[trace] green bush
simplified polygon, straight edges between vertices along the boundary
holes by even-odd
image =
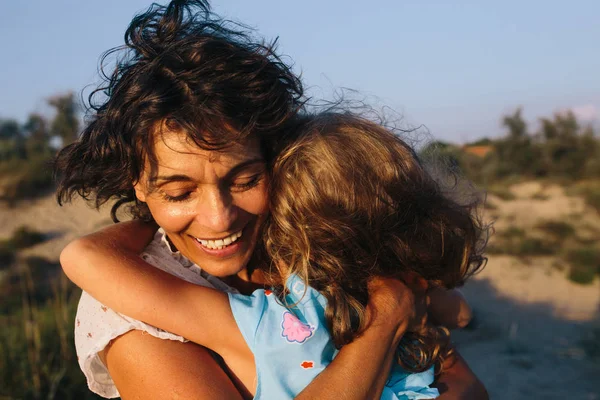
[[[596,268],[599,273],[600,271],[600,248],[593,246],[587,246],[574,249],[568,251],[566,259],[570,263],[574,264],[583,265],[590,268]]]
[[[9,268],[14,262],[16,257],[16,253],[18,250],[27,248],[42,242],[46,239],[45,235],[41,233],[24,226],[21,226],[14,231],[12,237],[8,239],[0,241],[0,271]]]
[[[487,254],[502,254],[520,257],[535,256],[548,256],[556,254],[557,248],[554,243],[537,238],[524,237],[517,240],[504,240],[497,243],[489,244],[486,250]]]
[[[489,211],[493,211],[498,209],[497,205],[496,205],[488,200],[485,202],[484,209]]]
[[[595,275],[600,273],[600,249],[594,246],[588,246],[584,247],[569,250],[565,257],[566,261],[570,264],[569,279],[577,283],[586,284],[593,282]]]
[[[582,284],[591,284],[594,280],[597,272],[593,269],[588,268],[584,266],[576,265],[571,265],[568,275],[568,279],[575,283]]]
[[[46,235],[40,232],[31,229],[25,226],[21,226],[14,231],[12,237],[4,240],[0,240],[0,265],[6,266],[11,264],[15,260],[15,255],[18,250],[25,249],[40,243],[46,240]]]
[[[600,181],[596,180],[594,181],[588,181],[580,182],[572,186],[567,188],[567,193],[570,195],[581,196],[585,200],[587,205],[588,205],[600,213]]]
[[[20,294],[23,298],[21,305],[10,310],[9,314],[2,317],[3,327],[0,332],[0,399],[100,399],[88,390],[84,376],[79,369],[73,344],[73,323],[80,291],[71,285],[63,281],[61,285],[56,286],[54,296],[43,303],[37,302],[30,292]]]
[[[499,198],[504,201],[511,201],[516,199],[516,197],[512,191],[507,187],[503,186],[493,186],[488,189],[488,193],[489,193]]]
[[[556,253],[558,247],[554,241],[550,241],[537,238],[528,237],[523,229],[516,226],[512,225],[497,234],[488,246],[486,251],[490,254],[504,254],[522,257],[529,256],[541,256],[552,255]]]
[[[16,205],[20,200],[33,199],[45,195],[54,188],[54,183],[52,175],[52,168],[49,166],[53,158],[49,155],[39,155],[38,157],[26,160],[16,159],[5,162],[0,166],[0,175],[6,179],[3,185],[3,194],[0,200],[4,201],[10,206]],[[5,178],[10,176],[10,180]]]
[[[11,248],[0,243],[0,271],[10,268],[14,261],[16,256],[15,253],[14,249]]]
[[[506,229],[498,233],[499,237],[501,237],[505,239],[510,240],[517,238],[521,238],[525,237],[525,231],[521,228],[511,225]]]
[[[555,254],[557,249],[553,242],[551,243],[538,238],[525,238],[517,243],[515,250],[515,255],[524,256],[536,256],[551,255]]]
[[[22,249],[30,247],[45,241],[46,237],[43,233],[33,230],[25,226],[21,226],[14,231],[12,236],[9,242],[15,249]]]
[[[547,221],[537,225],[536,228],[543,231],[557,240],[561,242],[570,237],[574,237],[576,232],[574,227],[570,224],[566,222],[562,221]]]
[[[584,198],[587,204],[599,212],[600,212],[600,187],[595,187],[585,191],[583,193]]]

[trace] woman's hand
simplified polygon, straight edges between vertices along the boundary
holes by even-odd
[[[376,277],[371,280],[368,287],[369,293],[369,300],[366,308],[367,312],[368,327],[373,326],[391,330],[395,332],[394,340],[398,342],[407,330],[419,329],[426,317],[426,307],[423,307],[425,296],[418,297],[405,283],[397,279]]]

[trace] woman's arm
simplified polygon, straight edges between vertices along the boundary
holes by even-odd
[[[236,326],[228,304],[224,307],[220,302],[228,300],[224,293],[190,284],[148,265],[136,255],[145,247],[153,230],[136,221],[106,228],[71,243],[61,252],[61,263],[66,274],[76,283],[101,302],[130,316],[148,322],[202,344],[208,345],[223,356],[223,349],[212,342],[214,336],[227,339],[229,348],[233,339],[230,329],[235,331],[243,345],[247,347]],[[381,393],[389,372],[392,360],[391,348],[395,348],[401,336],[397,334],[397,327],[388,323],[398,320],[385,317],[380,309],[368,330],[358,340],[342,349],[332,365],[302,392],[299,398],[339,399],[341,393],[348,389],[352,392],[342,397],[350,399],[379,398],[373,392]],[[168,359],[186,357],[180,346],[171,344],[163,345],[160,340],[138,340],[146,336],[130,333],[121,337],[105,352],[107,366],[121,392],[128,392],[130,377],[153,371],[143,366],[144,354],[171,354]],[[151,392],[158,389],[156,380],[150,380],[143,386]],[[229,315],[223,317],[217,309],[227,308]],[[202,363],[193,367],[202,370],[210,367]],[[170,369],[163,366],[159,369],[169,376]],[[348,385],[349,379],[360,384]],[[206,315],[207,311],[215,311],[214,315]],[[197,321],[204,321],[199,330]],[[233,326],[225,329],[228,320]],[[152,355],[148,361],[157,361]],[[212,301],[216,305],[206,306]],[[211,317],[215,322],[207,322]]]
[[[209,399],[242,400],[241,392],[245,392],[245,388],[238,382],[237,386],[224,371],[207,349],[195,343],[160,339],[141,331],[132,330],[114,339],[98,354],[106,366],[115,385],[122,399],[126,400],[159,398],[164,399],[171,398],[175,395],[183,399]],[[98,245],[108,249],[119,248],[129,250],[137,257],[152,239],[156,230],[156,225],[133,221],[110,226],[90,236]]]
[[[408,315],[415,310],[411,290],[405,289],[391,296],[392,302],[404,304],[395,308],[387,307],[383,310],[391,314],[379,313],[381,323],[372,323],[362,336],[343,348],[330,366],[323,372],[300,394],[298,398],[339,399],[342,392],[347,399],[362,399],[379,398],[390,370],[393,355],[388,349],[396,347],[400,337],[399,322],[409,321]],[[90,254],[98,259],[91,262],[99,265],[106,265],[110,263],[126,263],[134,259],[136,263],[146,264],[137,257],[148,241],[136,241],[141,237],[139,223],[111,227],[74,242],[61,255],[61,261],[68,272],[77,274],[80,266],[76,261],[84,254]],[[120,346],[107,351],[107,364],[112,375],[122,373],[125,377],[148,369],[136,358],[142,358],[146,350],[138,354],[135,350],[127,351],[127,346]],[[439,381],[444,385],[448,398],[474,398],[465,396],[469,382],[477,382],[476,378],[467,368],[458,368],[460,364],[455,364],[443,373]],[[144,340],[138,346],[148,345],[150,352],[166,350],[168,341]],[[180,322],[173,312],[189,311],[189,301],[183,301],[184,305],[171,305],[162,311],[168,311],[176,324]],[[126,369],[120,361],[111,367],[110,352],[117,353],[116,358],[131,356],[131,362]],[[174,298],[181,300],[181,296],[172,296],[173,292],[160,295],[150,290],[153,299]],[[191,363],[189,368],[204,371],[204,366],[199,363]],[[162,364],[160,370],[169,377],[170,366]],[[125,343],[127,334],[114,341],[118,343]],[[148,388],[156,387],[156,381],[148,381]],[[144,266],[145,271],[159,271],[155,268]],[[120,390],[126,380],[120,382],[115,379]],[[149,277],[150,285],[159,278]],[[186,337],[191,338],[196,336],[188,333]],[[102,276],[107,276],[107,271],[103,270]],[[179,279],[163,273],[168,278]],[[240,341],[247,347],[240,334]],[[206,388],[213,387],[206,381]],[[194,326],[194,320],[186,326]],[[219,379],[219,371],[213,371]],[[166,327],[161,319],[159,325]],[[176,332],[179,328],[167,329]],[[453,384],[456,379],[460,386]],[[177,362],[172,367],[177,370]],[[85,265],[89,264],[91,260],[86,260]],[[141,275],[148,281],[148,276]],[[397,310],[405,311],[398,314]]]
[[[66,275],[75,283],[103,304],[124,314],[185,337],[192,341],[212,349],[222,355],[233,353],[245,353],[249,350],[238,328],[230,308],[227,294],[214,289],[204,287],[187,282],[154,267],[142,260],[137,254],[145,241],[128,235],[140,228],[139,223],[129,223],[121,226],[114,226],[73,241],[61,252],[60,261]],[[108,242],[101,239],[109,237]]]

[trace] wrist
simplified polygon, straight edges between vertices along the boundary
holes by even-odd
[[[402,317],[402,313],[399,312],[392,307],[384,306],[380,306],[378,307],[372,303],[369,303],[366,308],[366,321],[368,321],[364,332],[377,336],[379,340],[384,339],[391,342],[391,346],[395,348],[399,343],[401,339],[407,330],[409,321],[405,318]]]

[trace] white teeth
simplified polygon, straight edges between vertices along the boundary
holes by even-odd
[[[222,249],[235,242],[242,236],[242,231],[239,231],[226,238],[214,240],[205,240],[196,238],[197,241],[204,246],[210,249]]]

